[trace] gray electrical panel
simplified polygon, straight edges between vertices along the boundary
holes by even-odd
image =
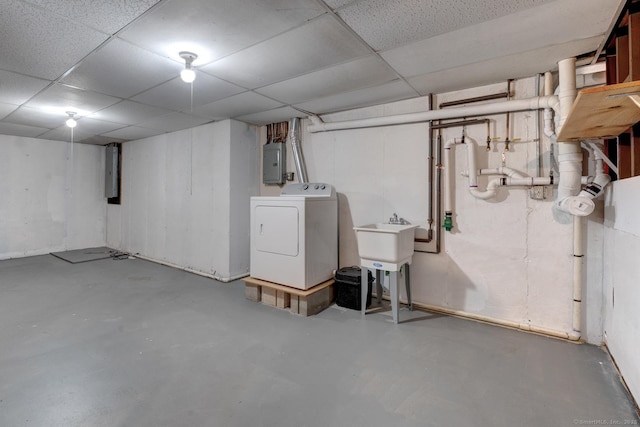
[[[286,177],[286,144],[282,142],[280,143],[271,143],[263,146],[263,184],[281,184],[285,183]]]
[[[118,172],[119,168],[119,150],[117,146],[106,146],[105,189],[105,198],[111,198],[118,197],[119,193],[119,176]]]

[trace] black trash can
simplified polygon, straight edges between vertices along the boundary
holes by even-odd
[[[342,268],[336,272],[335,278],[336,300],[336,305],[355,310],[361,310],[361,278],[362,272],[360,267],[354,266]],[[371,271],[368,271],[368,290],[366,302],[368,308],[371,304],[372,290],[372,284],[374,280]]]

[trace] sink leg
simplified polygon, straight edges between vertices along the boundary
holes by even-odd
[[[405,283],[407,298],[409,310],[413,310],[411,294],[410,279],[410,264],[407,263],[403,266],[405,266]]]
[[[381,276],[382,271],[378,269],[376,269],[376,289],[377,303],[380,304],[382,299],[382,274]]]
[[[361,316],[364,317],[367,309],[366,305],[368,289],[368,274],[369,270],[365,267],[361,267]]]
[[[390,272],[390,296],[392,308],[392,312],[393,322],[398,325],[399,321],[399,306],[398,283],[398,271]]]

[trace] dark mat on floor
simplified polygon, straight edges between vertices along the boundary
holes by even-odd
[[[103,259],[110,258],[113,251],[106,247],[97,247],[95,248],[90,248],[51,253],[51,255],[71,263],[73,264],[92,261]]]

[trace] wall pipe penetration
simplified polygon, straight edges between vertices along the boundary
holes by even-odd
[[[294,162],[298,179],[300,183],[308,183],[308,177],[301,146],[300,143],[300,118],[291,118],[289,124],[289,132],[288,137],[291,144]]]

